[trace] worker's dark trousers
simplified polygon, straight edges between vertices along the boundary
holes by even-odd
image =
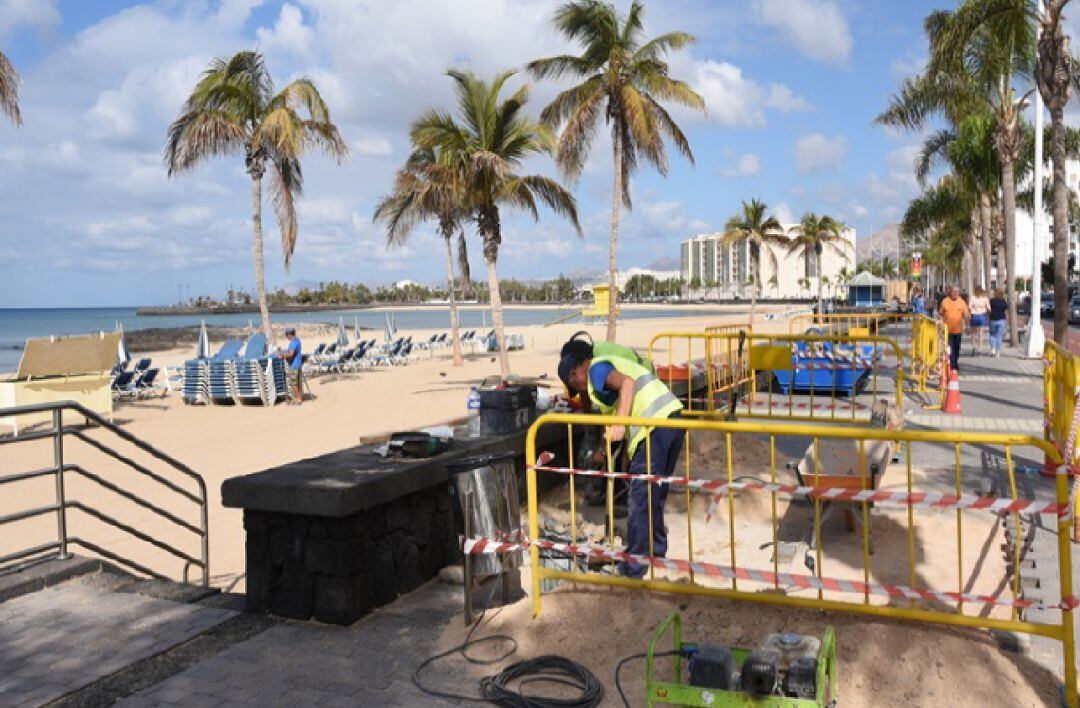
[[[658,428],[650,431],[648,445],[651,468],[647,465],[646,440],[640,443],[630,463],[629,472],[636,474],[650,473],[659,476],[669,476],[673,474],[683,446],[685,432],[678,429]],[[649,536],[649,485],[639,480],[635,480],[630,483],[629,510],[627,522],[627,553],[650,555]],[[664,520],[664,506],[669,488],[668,484],[653,484],[651,489],[653,541],[652,555],[662,557],[667,554],[667,533]],[[619,567],[620,574],[632,577],[643,577],[646,567],[634,563],[621,562]]]
[[[960,354],[962,334],[958,333],[957,334],[949,333],[948,336],[948,344],[950,352],[950,366],[952,370],[959,371],[958,361]]]

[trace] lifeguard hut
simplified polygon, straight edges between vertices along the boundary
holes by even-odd
[[[589,318],[607,318],[611,307],[610,285],[594,285],[592,290],[594,301],[591,308],[582,311],[582,316]],[[616,306],[616,314],[619,312]]]

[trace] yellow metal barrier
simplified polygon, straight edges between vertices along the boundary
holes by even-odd
[[[683,400],[687,416],[713,416],[717,415],[809,421],[827,420],[857,422],[868,420],[873,401],[883,394],[902,404],[904,381],[903,352],[895,341],[873,335],[799,335],[745,332],[734,333],[660,332],[650,340],[649,356],[656,368],[656,375]],[[666,346],[666,357],[660,355],[659,345]]]
[[[1070,437],[1075,441],[1077,432],[1074,426],[1074,422],[1078,393],[1080,389],[1080,358],[1072,354],[1053,341],[1047,341],[1044,350],[1044,422],[1046,437],[1058,450],[1063,452],[1068,448]],[[1080,455],[1073,445],[1073,459],[1068,463],[1074,463],[1080,460]]]
[[[707,326],[704,330],[706,334],[720,334],[745,332],[748,334],[752,333],[752,326],[748,323],[735,323],[720,325]]]
[[[543,582],[562,581],[739,600],[788,607],[849,612],[915,622],[1020,632],[1062,641],[1066,702],[1076,708],[1076,660],[1072,610],[1077,604],[1073,591],[1067,516],[1060,512],[1068,505],[1067,476],[1057,475],[1054,503],[1018,498],[1014,466],[1016,457],[1040,453],[1061,460],[1055,448],[1046,440],[1017,434],[946,431],[914,431],[679,418],[655,419],[549,414],[534,422],[526,437],[529,548],[534,616],[541,614]],[[616,540],[615,481],[630,476],[616,471],[609,452],[606,472],[571,469],[576,432],[591,426],[641,426],[680,430],[685,464],[677,464],[673,477],[634,479],[631,494],[648,493],[648,551],[629,556]],[[997,570],[987,571],[993,562],[991,536],[1000,532],[999,513],[1012,513],[1017,522],[1021,512],[1056,515],[1061,604],[1060,622],[1049,624],[1026,621],[1020,612],[1035,603],[1023,599],[1015,572],[1010,585],[1004,557]],[[545,491],[544,503],[567,508],[560,494],[569,494],[570,543],[559,543],[542,536],[539,473],[567,475],[569,484]],[[789,538],[793,523],[812,527],[813,575],[797,575],[780,568],[781,538]],[[1007,484],[1008,495],[991,499],[970,493],[972,459],[981,459],[983,476],[991,463]],[[861,520],[859,545],[822,534],[825,519],[838,504]],[[538,456],[537,431],[544,426],[566,426],[566,468]],[[589,523],[581,516],[588,511],[578,499],[583,477],[606,481],[606,504],[602,519]],[[931,577],[946,578],[952,561],[940,519],[951,520],[950,509],[956,511],[955,586],[949,590],[930,587]],[[891,553],[907,554],[907,561],[872,564],[871,510],[876,504],[874,530]],[[662,489],[672,491],[667,525],[653,519],[652,497]],[[646,567],[644,578],[624,577],[612,566],[621,559]],[[904,457],[903,480],[885,484],[893,455]],[[723,530],[694,533],[713,514],[726,517]],[[964,527],[975,537],[967,543],[981,549],[974,558],[964,555]],[[644,440],[646,469],[652,470],[652,434]],[[785,466],[779,462],[797,445],[807,450]],[[796,469],[798,480],[780,480],[778,470]],[[656,549],[659,529],[673,559]],[[761,464],[744,458],[756,443]],[[702,521],[700,499],[714,497]],[[685,507],[685,534],[675,522]],[[899,547],[895,536],[906,532],[907,544]],[[1012,561],[1017,568],[1020,548],[1014,544]],[[953,448],[955,455],[942,457],[941,449]],[[978,533],[984,528],[992,535],[984,540]],[[767,508],[755,500],[771,497]],[[1052,607],[1060,598],[1045,598]],[[810,503],[795,505],[796,496]],[[670,574],[658,577],[657,567]]]
[[[946,392],[947,382],[944,375],[943,358],[946,353],[947,330],[943,322],[923,315],[913,315],[912,320],[912,333],[910,373],[919,393],[928,394],[933,386],[932,379],[936,376],[939,401],[928,408],[942,408]]]

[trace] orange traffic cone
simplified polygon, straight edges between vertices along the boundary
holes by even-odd
[[[954,370],[950,370],[949,375],[945,403],[943,408],[943,412],[951,414],[961,414],[962,412],[960,389],[957,372]]]

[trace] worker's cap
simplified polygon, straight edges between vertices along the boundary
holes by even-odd
[[[570,373],[575,366],[580,362],[580,358],[571,353],[563,356],[560,360],[558,368],[558,375],[560,379],[569,390],[574,390],[570,383]]]
[[[295,327],[289,327],[285,328],[285,334],[288,335],[295,335],[296,331]]]

